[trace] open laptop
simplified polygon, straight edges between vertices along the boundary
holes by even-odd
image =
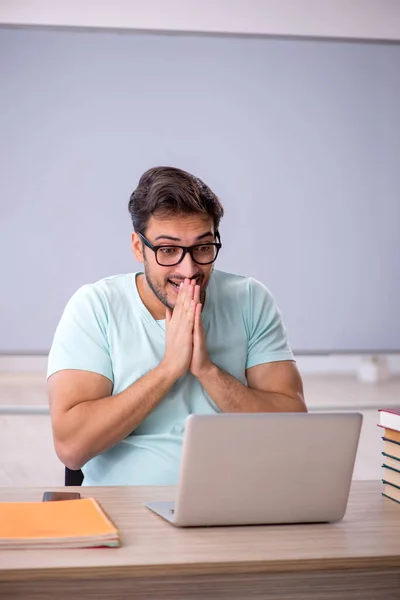
[[[207,526],[328,522],[342,520],[346,510],[363,416],[358,413],[292,413],[226,414],[190,415],[186,422],[176,502],[149,502],[147,507],[176,526]]]

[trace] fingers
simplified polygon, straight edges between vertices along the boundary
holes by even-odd
[[[187,287],[186,285],[185,287],[183,282],[181,282],[175,306],[175,310],[180,308],[183,304],[186,298],[187,291]]]
[[[195,319],[196,305],[195,301],[192,299],[189,307],[187,313],[187,320],[189,324],[192,328],[193,327]]]
[[[196,285],[196,281],[186,278],[180,285],[177,300],[173,312],[166,319],[174,317],[179,320],[182,315],[193,324],[194,322],[196,311],[196,307],[199,303],[200,297],[200,286]],[[201,312],[201,305],[200,310]]]
[[[194,299],[196,303],[199,303],[200,301],[200,287],[199,285],[195,285],[194,288]]]
[[[196,303],[194,321],[194,326],[197,334],[198,332],[199,334],[201,327],[202,323],[201,318],[202,308],[202,304],[200,303]]]
[[[192,308],[192,304],[194,301],[193,297],[193,293],[194,291],[193,286],[189,284],[185,286],[186,296],[183,302],[182,309],[187,312],[188,311]]]
[[[176,314],[183,310],[185,312],[190,308],[191,302],[194,296],[195,287],[194,282],[192,283],[187,277],[180,285],[180,287],[174,311]]]
[[[190,292],[188,289],[188,280],[184,279],[186,280],[180,284],[179,290],[173,313],[176,317],[179,316],[183,309],[184,311],[185,309],[185,303],[187,299],[188,292]]]

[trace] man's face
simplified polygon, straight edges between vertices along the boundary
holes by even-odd
[[[134,233],[132,238],[133,244],[133,249],[136,259],[144,264],[144,270],[147,285],[145,291],[146,296],[152,293],[158,301],[172,310],[175,305],[180,283],[186,278],[193,280],[200,286],[200,300],[204,304],[205,292],[215,263],[204,265],[200,265],[194,262],[188,252],[178,265],[172,266],[162,266],[157,263],[155,253],[149,248],[144,246],[138,234]],[[146,232],[143,232],[147,240],[155,246],[192,246],[198,244],[214,243],[214,230],[212,217],[194,214],[165,218],[151,217]]]

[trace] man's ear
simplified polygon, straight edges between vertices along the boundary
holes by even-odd
[[[144,261],[143,250],[143,245],[140,237],[137,233],[133,231],[131,236],[132,244],[132,250],[136,260],[141,263],[145,262]]]

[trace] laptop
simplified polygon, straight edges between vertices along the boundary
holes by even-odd
[[[190,415],[186,421],[179,477],[175,502],[150,502],[145,505],[159,516],[178,527],[331,522],[341,520],[345,515],[363,417],[358,413],[271,413],[253,414],[225,413],[209,415]]]

